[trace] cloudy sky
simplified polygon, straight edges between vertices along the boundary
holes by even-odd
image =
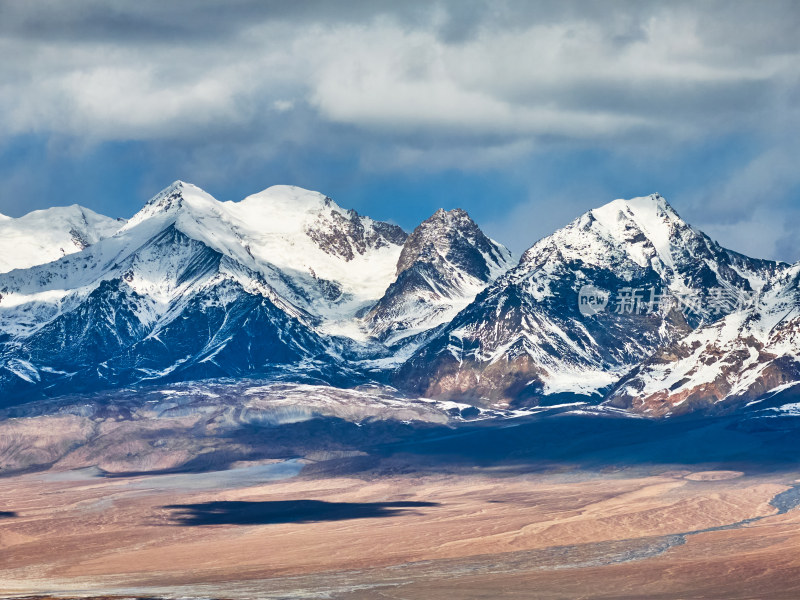
[[[800,2],[778,0],[750,2],[576,2],[459,0],[454,2],[294,1],[17,1],[0,0],[0,212],[14,217],[45,206],[78,203],[112,216],[130,216],[151,196],[177,178],[193,182],[223,200],[238,199],[274,184],[293,184],[322,191],[346,207],[411,228],[439,207],[467,209],[489,234],[518,251],[590,208],[616,198],[661,192],[686,219],[730,247],[756,256],[800,260],[800,41]]]

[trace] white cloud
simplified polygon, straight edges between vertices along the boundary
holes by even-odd
[[[320,118],[382,134],[471,137],[538,140],[555,138],[611,143],[651,135],[682,139],[708,135],[709,128],[760,127],[786,105],[784,89],[800,72],[798,53],[754,52],[745,60],[705,34],[699,14],[685,9],[652,10],[622,27],[614,20],[589,20],[573,15],[561,22],[530,22],[516,27],[496,28],[489,23],[464,40],[454,44],[440,37],[441,10],[413,28],[387,15],[356,24],[340,22],[328,26],[288,26],[269,21],[241,22],[238,32],[224,43],[198,43],[180,37],[173,45],[166,39],[123,46],[107,39],[83,43],[74,39],[46,42],[12,38],[2,41],[6,51],[18,59],[2,68],[10,82],[0,92],[7,132],[46,131],[75,135],[87,133],[99,139],[154,139],[179,136],[205,124],[224,123],[244,127],[269,119],[269,107],[281,113],[301,101],[318,109]],[[709,104],[704,89],[716,94],[716,105]],[[762,89],[760,96],[749,98],[755,85]],[[629,36],[620,42],[620,31]]]
[[[612,142],[630,135],[660,135],[666,138],[707,136],[710,127],[726,129],[730,124],[728,101],[743,120],[751,121],[753,111],[762,113],[771,107],[772,97],[760,99],[761,105],[742,104],[739,95],[749,93],[753,86],[779,85],[770,79],[791,68],[784,58],[764,57],[760,63],[743,65],[737,61],[722,62],[713,48],[704,45],[691,21],[652,19],[646,23],[643,38],[621,46],[613,41],[601,24],[578,22],[555,25],[537,25],[510,31],[486,31],[464,44],[446,44],[432,31],[407,31],[388,23],[333,32],[319,44],[326,50],[310,83],[312,102],[326,118],[370,129],[460,132],[463,136],[492,134],[505,137],[552,138]],[[708,105],[702,90],[722,90],[717,105]]]
[[[28,133],[65,138],[87,145],[120,140],[151,141],[191,149],[191,160],[224,178],[229,170],[280,156],[285,145],[305,154],[345,143],[358,150],[361,169],[373,173],[382,171],[493,170],[503,177],[554,150],[601,151],[636,158],[644,153],[670,159],[690,146],[734,136],[762,149],[739,172],[718,174],[692,195],[671,200],[688,210],[685,216],[712,230],[724,243],[760,254],[779,253],[792,246],[790,233],[775,215],[786,213],[800,183],[794,159],[800,149],[800,48],[795,41],[800,15],[796,2],[706,3],[619,2],[611,9],[602,3],[488,1],[484,2],[362,2],[232,3],[222,12],[216,3],[146,2],[110,5],[94,0],[77,0],[68,6],[33,1],[8,5],[0,26],[0,142]],[[547,194],[530,192],[505,219],[495,218],[492,234],[504,241],[502,230],[521,240],[547,233],[589,207],[585,188],[565,181],[561,190]],[[764,232],[776,230],[773,241],[746,240],[747,227]],[[225,145],[223,165],[215,144]]]

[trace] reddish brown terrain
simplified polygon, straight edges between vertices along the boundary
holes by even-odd
[[[796,483],[798,473],[760,475],[738,472],[642,468],[597,472],[567,467],[536,473],[512,473],[500,468],[473,468],[470,472],[415,475],[318,476],[310,466],[296,476],[264,483],[267,470],[252,467],[217,473],[107,478],[92,470],[32,473],[0,479],[0,575],[2,598],[50,594],[63,597],[124,596],[243,598],[672,598],[800,598],[800,511],[780,512],[770,501]]]

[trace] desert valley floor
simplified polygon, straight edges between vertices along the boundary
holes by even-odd
[[[243,598],[390,598],[395,599],[478,598],[800,598],[800,510],[794,510],[799,473],[784,470],[761,473],[638,465],[624,468],[585,469],[575,464],[523,470],[509,466],[464,466],[441,473],[403,473],[399,462],[355,475],[337,475],[319,467],[333,462],[305,459],[262,463],[211,473],[107,477],[95,469],[29,473],[0,479],[3,517],[0,521],[0,589],[4,598],[53,595],[60,597],[117,596]]]

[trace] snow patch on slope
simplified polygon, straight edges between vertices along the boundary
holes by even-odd
[[[634,408],[641,407],[647,412],[650,399],[656,398],[661,410],[673,411],[691,398],[701,398],[706,401],[718,402],[731,398],[770,394],[796,384],[793,373],[800,373],[800,290],[798,286],[800,263],[778,276],[764,288],[756,304],[742,311],[733,313],[719,321],[697,329],[647,362],[611,396],[611,402],[620,397],[632,398]]]

